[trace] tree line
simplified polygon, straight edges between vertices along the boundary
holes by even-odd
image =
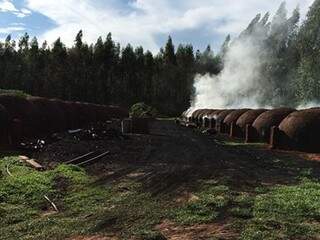
[[[219,54],[214,54],[209,45],[204,52],[195,51],[192,45],[179,45],[176,49],[170,36],[164,47],[156,54],[144,50],[142,46],[134,48],[129,44],[124,47],[114,41],[110,32],[105,39],[99,37],[94,45],[83,42],[83,32],[79,31],[72,47],[66,47],[59,37],[50,47],[46,41],[40,46],[36,38],[31,39],[27,33],[17,41],[12,40],[10,34],[0,45],[0,88],[7,89],[17,89],[33,95],[66,100],[81,101],[104,104],[112,104],[128,107],[140,101],[153,106],[166,115],[176,115],[188,108],[194,92],[193,81],[196,73],[205,74],[205,73],[218,74],[223,68],[224,58],[233,42],[249,36],[253,36],[261,48],[259,59],[262,63],[260,78],[256,80],[264,87],[261,93],[261,105],[292,106],[320,100],[320,0],[315,0],[311,7],[304,21],[300,25],[300,15],[298,7],[289,18],[285,3],[281,4],[273,19],[269,22],[269,12],[262,17],[259,13],[237,39],[233,40],[228,36],[222,46]]]
[[[233,41],[231,41],[229,35],[223,45],[223,54],[227,54],[229,48],[231,48],[233,43],[245,39],[249,39],[259,49],[255,61],[261,61],[259,78],[255,80],[261,86],[260,91],[259,104],[262,106],[272,106],[276,107],[283,106],[290,106],[294,107],[301,106],[305,106],[311,103],[315,105],[320,104],[320,10],[320,0],[315,0],[309,9],[305,19],[301,23],[300,18],[299,6],[294,10],[292,14],[288,16],[285,2],[282,3],[270,22],[270,14],[266,13],[263,17],[260,13],[253,19],[245,30]]]
[[[143,47],[134,48],[129,44],[124,47],[114,41],[110,32],[105,39],[99,37],[96,43],[89,45],[83,41],[83,34],[81,30],[75,37],[74,45],[68,49],[59,37],[50,47],[45,41],[40,47],[37,38],[31,39],[26,32],[17,42],[11,39],[10,34],[0,46],[0,88],[21,90],[31,95],[68,100],[89,102],[103,104],[112,104],[128,107],[140,101],[153,106],[166,115],[176,115],[188,108],[193,91],[193,78],[196,72],[217,74],[221,68],[221,62],[219,56],[213,54],[209,45],[204,52],[194,51],[193,45],[179,45],[176,49],[170,36],[165,46],[155,55],[148,51],[144,51]]]

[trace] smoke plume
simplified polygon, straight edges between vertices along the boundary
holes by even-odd
[[[262,64],[260,60],[260,47],[254,43],[251,39],[247,39],[233,43],[225,57],[224,64],[224,68],[220,74],[216,76],[208,74],[202,75],[196,75],[194,84],[195,92],[195,98],[192,104],[192,108],[225,108],[258,107],[259,92],[261,87],[258,80],[260,76],[260,69]]]
[[[240,108],[245,107],[256,108],[260,107],[259,100],[263,87],[260,82],[261,76],[261,68],[263,65],[263,48],[261,44],[263,40],[264,36],[262,29],[264,26],[263,24],[258,27],[258,24],[252,31],[250,34],[243,34],[230,45],[223,59],[224,67],[219,75],[212,75],[208,74],[202,75],[196,75],[194,83],[195,95],[191,105],[191,109],[208,108],[218,109],[221,108]]]
[[[287,19],[287,10],[283,2],[270,23],[269,20],[269,13],[265,14],[262,18],[260,14],[255,17],[244,31],[234,40],[228,46],[222,57],[224,67],[220,74],[216,75],[204,74],[206,75],[196,75],[194,81],[194,95],[189,112],[195,109],[205,108],[220,109],[247,108],[261,108],[276,107],[287,105],[290,100],[287,92],[289,81],[285,81],[288,75],[283,69],[290,67],[285,61],[279,61],[278,55],[287,47],[290,41],[290,37],[294,35],[299,19],[299,10],[295,10],[291,18]]]

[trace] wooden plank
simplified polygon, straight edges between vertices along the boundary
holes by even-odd
[[[44,167],[38,163],[33,159],[28,159],[30,160],[26,160],[25,162],[34,168],[38,170],[44,170]]]
[[[30,159],[26,156],[19,156],[19,159],[31,167],[37,170],[44,170],[45,168],[34,159]]]

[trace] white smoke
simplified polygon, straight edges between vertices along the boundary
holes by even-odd
[[[320,103],[317,101],[311,101],[313,102],[303,103],[305,104],[301,104],[296,108],[299,110],[307,109],[312,108],[318,108],[320,107]]]
[[[289,19],[287,17],[286,3],[282,2],[272,21],[269,21],[269,12],[263,17],[259,14],[253,19],[245,30],[233,41],[231,45],[224,49],[223,69],[219,75],[196,75],[194,82],[195,93],[190,110],[207,108],[212,109],[253,108],[269,108],[273,106],[281,107],[285,104],[290,104],[284,95],[286,86],[282,86],[280,79],[274,79],[273,73],[277,67],[281,68],[283,65],[275,66],[277,55],[281,50],[282,44],[288,41],[288,37],[295,33],[296,28],[299,21],[299,12],[297,8]],[[319,105],[310,103],[309,106],[314,106]]]
[[[202,75],[196,75],[194,83],[195,93],[195,97],[191,104],[191,109],[210,108],[215,109],[238,108],[257,108],[262,107],[259,103],[259,98],[261,94],[261,88],[263,88],[259,80],[261,78],[262,56],[262,52],[261,41],[256,40],[260,38],[244,37],[233,42],[226,53],[224,60],[224,67],[222,71],[219,75],[212,75],[208,74]]]

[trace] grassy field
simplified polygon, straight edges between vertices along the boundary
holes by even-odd
[[[252,191],[238,191],[229,186],[227,178],[219,179],[212,179],[196,182],[190,187],[188,196],[179,201],[169,194],[159,196],[155,196],[143,190],[139,182],[127,179],[106,184],[98,184],[95,178],[87,174],[84,169],[75,166],[60,165],[53,170],[41,172],[30,169],[19,162],[18,157],[14,155],[0,158],[0,239],[64,239],[79,236],[115,236],[119,239],[166,239],[160,229],[156,230],[156,226],[166,220],[178,227],[184,227],[218,223],[229,219],[228,232],[233,233],[240,239],[317,239],[320,235],[320,183],[310,177],[310,172],[306,171],[302,172],[297,184],[288,186],[284,185],[256,188]],[[59,212],[55,212],[44,196],[46,196],[57,205]],[[212,235],[212,239],[226,239],[227,237]]]

